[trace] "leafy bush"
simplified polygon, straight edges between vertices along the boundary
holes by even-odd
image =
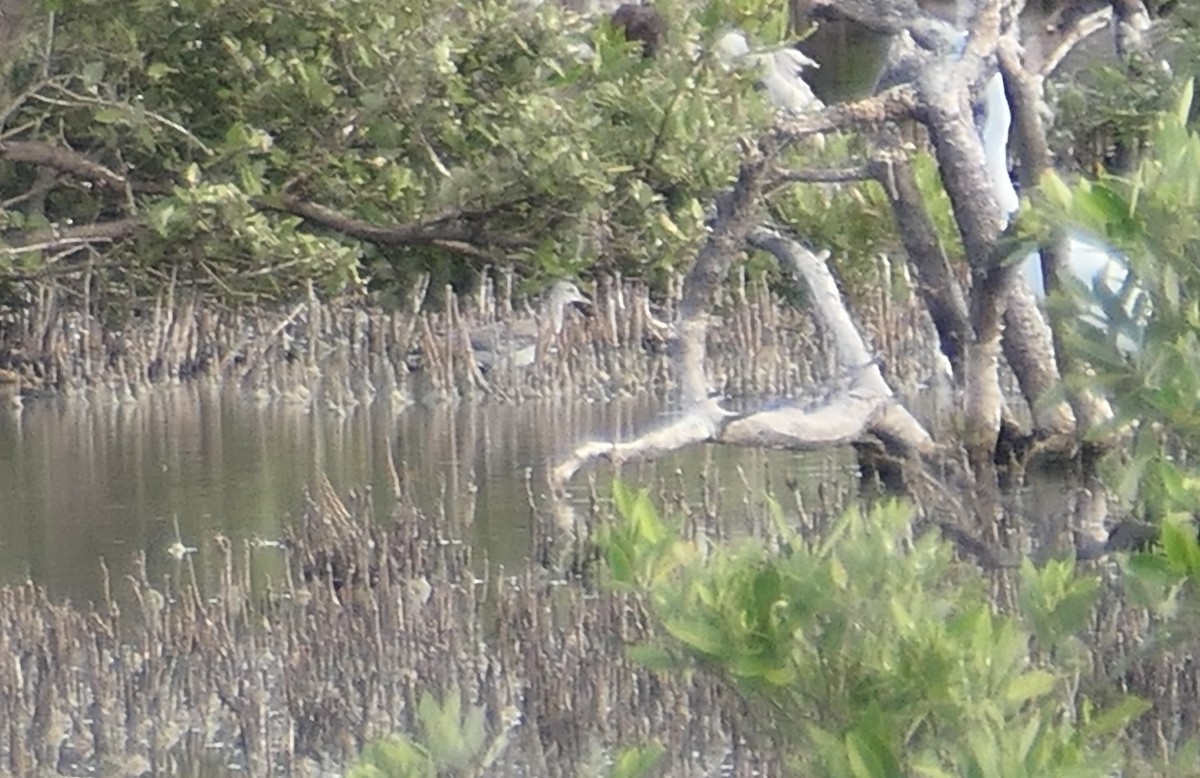
[[[1193,513],[1200,501],[1195,468],[1187,462],[1189,452],[1200,450],[1200,264],[1200,134],[1187,126],[1192,102],[1192,83],[1187,81],[1174,109],[1157,119],[1146,156],[1130,175],[1083,179],[1070,186],[1053,174],[1041,186],[1046,206],[1040,215],[1042,230],[1067,222],[1100,237],[1126,256],[1129,272],[1121,289],[1113,291],[1100,282],[1089,288],[1066,278],[1071,295],[1056,302],[1069,349],[1089,365],[1085,373],[1067,377],[1068,385],[1091,388],[1109,396],[1117,413],[1111,425],[1093,433],[1102,436],[1128,428],[1135,439],[1131,454],[1119,462],[1113,479],[1119,494],[1152,520]]]
[[[645,492],[633,494],[619,484],[614,489],[619,519],[600,539],[614,584],[640,591],[663,627],[660,641],[632,649],[641,660],[664,670],[698,664],[717,673],[752,700],[753,728],[785,753],[796,774],[837,776],[952,775],[1107,775],[1121,760],[1114,736],[1149,706],[1137,699],[1115,696],[1102,713],[1070,683],[1085,661],[1075,645],[1099,590],[1096,576],[1079,574],[1069,561],[1021,568],[1019,608],[1013,614],[999,613],[990,604],[988,578],[975,567],[955,562],[954,549],[935,532],[912,536],[912,511],[898,504],[847,514],[822,538],[800,538],[780,520],[774,544],[749,539],[735,548],[698,546],[658,517]]]
[[[439,776],[464,776],[485,775],[500,758],[509,742],[507,730],[489,743],[484,722],[484,708],[477,706],[463,708],[460,693],[452,690],[440,704],[428,693],[422,694],[417,713],[420,735],[414,738],[397,733],[371,742],[365,747],[358,762],[348,773],[348,778],[435,778]],[[625,748],[616,755],[608,771],[609,778],[647,778],[662,759],[665,751],[659,743],[644,746]]]
[[[703,211],[713,191],[727,184],[738,163],[737,139],[765,128],[772,113],[746,76],[728,72],[694,53],[720,21],[672,4],[672,38],[656,60],[647,61],[619,34],[546,4],[533,13],[502,2],[463,5],[443,0],[398,4],[377,0],[338,3],[301,0],[282,6],[243,1],[186,0],[152,15],[147,4],[84,0],[61,6],[50,31],[33,24],[22,49],[14,49],[7,85],[12,104],[0,105],[6,139],[66,145],[133,182],[127,192],[85,181],[52,189],[43,202],[20,198],[35,182],[31,165],[0,165],[0,199],[24,205],[0,212],[0,227],[18,231],[70,220],[77,224],[144,213],[147,227],[108,251],[132,281],[164,268],[182,268],[185,277],[228,284],[228,290],[278,296],[313,276],[337,289],[364,276],[382,285],[401,283],[416,271],[433,270],[446,281],[467,265],[514,261],[531,274],[577,272],[599,262],[650,275],[689,256],[703,233]],[[386,241],[347,224],[354,220],[370,229],[425,225],[433,236]],[[330,210],[340,221],[319,218],[296,202]],[[37,254],[19,260],[37,269]]]

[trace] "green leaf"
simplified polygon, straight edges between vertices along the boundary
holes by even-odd
[[[1044,696],[1054,690],[1059,680],[1055,674],[1042,670],[1033,670],[1025,673],[1009,682],[1005,689],[1005,698],[1011,703],[1021,703]]]
[[[1109,706],[1099,715],[1087,722],[1086,729],[1089,735],[1095,738],[1104,737],[1120,733],[1130,724],[1153,708],[1152,702],[1130,695],[1122,698],[1117,704]]]
[[[146,72],[148,78],[154,81],[159,81],[174,73],[180,72],[176,69],[162,62],[157,62],[149,65]]]
[[[832,776],[838,776],[849,775],[851,770],[843,741],[831,733],[814,724],[810,723],[805,726],[808,737],[814,746],[819,758],[827,767],[826,774]]]
[[[1175,120],[1181,126],[1187,126],[1190,115],[1193,100],[1194,86],[1194,78],[1188,78],[1184,84],[1176,104]]]
[[[829,572],[832,583],[838,588],[843,590],[847,589],[849,582],[849,577],[845,567],[838,558],[834,557],[829,560]]]
[[[1070,188],[1057,173],[1052,170],[1047,170],[1042,176],[1040,181],[1041,189],[1049,201],[1060,210],[1069,210],[1074,199],[1074,195]]]
[[[883,761],[871,746],[864,742],[863,738],[855,732],[849,732],[845,738],[845,744],[847,757],[851,772],[856,778],[887,778],[887,774],[884,770]]]
[[[1172,570],[1181,575],[1196,577],[1200,574],[1200,541],[1197,541],[1196,528],[1189,519],[1164,521],[1161,528],[1161,541],[1165,557]]]
[[[94,120],[102,124],[111,124],[128,121],[128,112],[118,107],[104,107],[96,110],[93,114]]]
[[[694,651],[712,658],[723,657],[728,647],[728,643],[724,632],[708,623],[697,619],[686,620],[680,619],[668,619],[664,625],[669,634]]]
[[[668,651],[659,646],[647,644],[629,646],[626,651],[631,661],[656,671],[668,671],[676,669],[680,666],[679,661]]]

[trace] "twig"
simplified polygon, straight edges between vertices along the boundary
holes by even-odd
[[[78,107],[82,105],[95,105],[133,112],[133,107],[127,103],[107,100],[100,98],[93,98],[78,94],[59,84],[53,84],[54,88],[71,98],[74,102],[58,100],[41,95],[32,95],[33,99],[63,107]],[[178,133],[189,140],[208,156],[213,156],[214,152],[210,147],[194,135],[190,130],[158,113],[148,109],[144,105],[140,107],[146,116]]]
[[[45,87],[55,83],[56,79],[42,79],[21,92],[11,103],[0,110],[0,128],[3,128],[10,116],[15,111],[28,100],[32,98],[38,91]],[[21,126],[21,128],[14,128],[14,131],[32,126],[32,123]],[[11,133],[4,133],[0,138],[6,137]]]

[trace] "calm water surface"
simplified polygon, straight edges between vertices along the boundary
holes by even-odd
[[[146,551],[151,581],[179,572],[167,550],[179,536],[186,545],[198,547],[201,567],[216,560],[215,538],[275,540],[303,509],[304,490],[325,474],[339,492],[370,485],[378,512],[389,511],[393,499],[388,451],[419,508],[446,512],[450,524],[494,563],[516,566],[528,557],[532,544],[526,473],[531,468],[534,492],[544,492],[546,467],[588,437],[629,438],[667,418],[663,404],[646,399],[603,404],[464,405],[435,409],[414,407],[394,416],[385,408],[361,409],[347,416],[280,405],[260,406],[215,388],[189,387],[146,396],[137,405],[102,407],[41,401],[0,417],[0,584],[32,578],[58,596],[80,601],[100,596],[102,558],[117,589],[138,551]],[[702,471],[717,472],[734,505],[763,499],[775,476],[775,491],[787,492],[782,480],[789,476],[812,488],[833,469],[847,472],[847,452],[805,455],[699,446],[650,465],[626,468],[622,475],[635,483],[651,483],[657,473],[698,492]],[[588,477],[581,473],[573,486],[575,496],[586,502]],[[601,489],[607,490],[608,467],[601,466]]]

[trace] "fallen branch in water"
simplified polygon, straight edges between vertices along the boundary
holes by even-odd
[[[590,441],[581,445],[552,471],[553,486],[561,488],[584,466],[601,458],[616,463],[649,459],[698,443],[808,450],[844,445],[872,435],[903,458],[931,453],[935,443],[921,424],[896,400],[852,320],[823,257],[819,257],[795,241],[765,227],[755,227],[745,235],[749,244],[770,252],[809,286],[815,316],[833,339],[846,384],[832,389],[822,401],[794,400],[740,414],[722,410],[718,400],[706,395],[694,399],[682,417],[628,442]],[[696,365],[682,363],[683,354],[702,353],[707,330],[707,316],[685,321],[678,365],[694,372]],[[714,236],[726,234],[726,226],[714,227]]]

